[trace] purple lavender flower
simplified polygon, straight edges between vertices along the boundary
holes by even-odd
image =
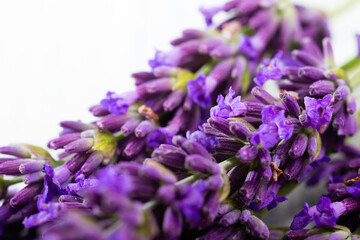
[[[210,94],[207,89],[206,84],[206,80],[207,78],[202,72],[198,77],[194,79],[187,82],[188,92],[193,101],[203,107],[207,107],[211,102]]]
[[[282,79],[283,75],[283,71],[281,66],[280,66],[279,62],[284,52],[280,51],[271,59],[263,59],[262,63],[262,67],[260,68],[258,73],[256,77],[254,78],[254,82],[259,85],[262,86],[269,80],[278,80]]]
[[[316,99],[308,97],[305,97],[304,100],[306,111],[310,124],[313,128],[315,128],[320,131],[320,129],[324,128],[326,124],[330,122],[333,114],[334,110],[333,106],[331,105],[333,97],[331,94],[327,94],[323,99]]]
[[[153,70],[158,67],[161,66],[176,66],[181,59],[181,57],[182,57],[180,48],[174,48],[172,51],[168,52],[164,52],[157,50],[156,51],[154,58],[155,59],[149,60],[149,65]]]
[[[213,21],[212,20],[213,16],[215,15],[222,10],[222,7],[218,7],[206,8],[202,7],[199,9],[200,11],[204,16],[207,26],[208,26],[212,25]]]
[[[106,98],[99,103],[111,113],[114,114],[121,114],[126,113],[131,104],[132,104],[136,101],[138,96],[137,96],[136,92],[130,92],[121,94],[117,94],[113,92],[109,91],[106,96]]]
[[[285,110],[279,110],[272,106],[265,106],[261,112],[262,116],[262,124],[259,128],[257,132],[252,136],[251,140],[250,140],[252,144],[257,145],[260,143],[266,148],[269,148],[275,145],[280,139],[284,139],[284,140],[288,139],[292,136],[293,130],[293,126],[289,125],[285,123]]]
[[[336,223],[340,215],[341,216],[345,211],[345,207],[341,202],[337,202],[331,203],[331,199],[326,197],[320,197],[319,202],[316,206],[317,212],[315,212],[314,216],[314,220],[317,226],[317,227],[326,226],[334,226]]]
[[[210,113],[211,117],[216,117],[229,118],[238,116],[246,112],[246,106],[241,102],[241,98],[242,97],[238,96],[234,98],[232,97],[235,95],[235,91],[230,87],[229,91],[225,98],[221,95],[218,96],[217,101],[217,105],[211,108]]]

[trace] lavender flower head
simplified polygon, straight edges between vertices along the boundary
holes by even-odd
[[[225,98],[221,95],[218,96],[217,101],[217,105],[211,108],[210,113],[211,116],[214,117],[230,118],[233,117],[238,116],[246,112],[246,106],[241,102],[241,98],[242,97],[238,96],[234,98],[232,97],[235,95],[235,91],[230,87],[229,91]]]

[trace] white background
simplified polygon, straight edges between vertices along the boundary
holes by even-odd
[[[212,6],[225,1],[213,0],[146,0],[126,1],[60,0],[56,1],[52,0],[41,1],[35,0],[1,0],[0,6],[0,145],[19,142],[26,142],[41,146],[46,146],[47,141],[56,136],[60,130],[58,123],[63,120],[92,120],[91,114],[87,111],[88,107],[98,102],[108,90],[120,92],[134,88],[130,73],[148,69],[147,60],[153,56],[155,49],[168,49],[168,41],[178,36],[183,28],[202,28],[206,25],[198,11],[199,6]],[[356,49],[354,34],[360,31],[360,3],[357,6],[331,21],[331,26],[338,64],[355,55]],[[297,0],[303,5],[316,7],[326,12],[331,12],[346,1],[343,0]]]

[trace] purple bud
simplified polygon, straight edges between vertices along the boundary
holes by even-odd
[[[22,163],[19,167],[19,171],[22,173],[20,174],[25,174],[37,172],[42,170],[45,163],[45,161],[39,160],[34,160],[36,161],[32,161],[24,163]]]
[[[55,179],[61,184],[68,180],[69,178],[72,174],[69,170],[65,165],[61,165],[61,166],[55,168],[54,171]]]
[[[249,115],[258,116],[262,116],[262,114],[261,113],[265,105],[261,104],[261,103],[245,101],[244,104],[246,108],[246,114]]]
[[[232,134],[238,138],[242,140],[248,141],[250,138],[252,134],[251,130],[255,130],[253,129],[250,130],[249,125],[246,125],[244,122],[240,121],[230,121],[229,126],[229,128]]]
[[[307,112],[303,112],[299,117],[300,124],[305,128],[311,127],[310,126],[310,119],[309,119],[307,114],[305,113]]]
[[[334,103],[338,103],[337,102],[345,100],[349,95],[350,94],[350,90],[349,87],[345,86],[346,85],[342,85],[338,87],[335,91],[333,95],[334,99]]]
[[[303,158],[297,158],[290,160],[284,171],[284,176],[289,180],[294,179],[302,169],[303,164],[305,163]]]
[[[257,238],[262,239],[268,239],[269,237],[270,232],[265,223],[255,216],[253,215],[251,215],[248,220],[247,223],[248,228],[251,234],[252,235]]]
[[[209,177],[208,177],[206,181],[208,185],[208,188],[211,190],[216,190],[220,189],[223,185],[224,181],[222,177],[220,176],[222,175],[214,175]]]
[[[271,160],[271,156],[269,151],[267,149],[263,148],[259,148],[258,150],[258,154],[257,156],[262,167],[266,167],[270,165]]]
[[[183,101],[186,95],[186,92],[182,90],[176,90],[169,94],[169,95],[166,99],[163,104],[163,107],[165,111],[172,111],[180,105]]]
[[[137,92],[140,96],[140,98],[148,94],[153,94],[171,91],[172,87],[172,78],[160,78],[145,83],[138,86],[137,91]]]
[[[297,135],[289,151],[289,155],[293,158],[297,158],[303,155],[304,154],[308,144],[308,137],[304,134],[300,134],[298,135]]]
[[[276,103],[277,101],[274,97],[265,90],[263,88],[256,86],[251,90],[251,94],[258,100],[264,104],[267,105],[271,105]]]
[[[353,97],[351,97],[347,102],[347,111],[349,114],[353,114],[355,113],[357,108],[356,103],[356,99]]]
[[[29,185],[22,189],[14,195],[15,196],[10,199],[10,204],[12,208],[16,208],[24,205],[30,201],[37,195],[39,194],[42,189],[43,184],[41,183],[37,183]]]
[[[308,78],[306,79],[315,80],[324,79],[325,77],[323,71],[318,68],[309,66],[304,67],[300,68],[299,67],[298,73],[299,77]]]
[[[285,92],[284,93],[280,93],[280,95],[281,101],[283,105],[287,111],[288,112],[294,116],[299,116],[301,112],[300,107],[298,103],[294,97],[290,94]]]
[[[82,138],[77,140],[76,140],[64,146],[65,151],[69,153],[75,153],[86,152],[90,150],[93,146],[95,142],[93,138]]]
[[[288,140],[283,140],[278,144],[273,153],[273,160],[277,166],[279,166],[289,157],[288,152],[291,146],[292,142],[292,140],[290,139]]]
[[[298,50],[294,50],[292,53],[293,58],[305,64],[305,65],[316,66],[320,66],[321,64],[321,62],[315,57],[308,53],[304,51]]]
[[[78,154],[73,157],[64,164],[65,167],[73,174],[75,173],[79,170],[86,160],[88,155],[84,153],[80,154]]]
[[[162,229],[165,235],[170,239],[176,238],[177,237],[181,234],[183,226],[183,222],[181,214],[177,211],[170,207],[168,207],[165,212],[162,226]]]
[[[199,46],[199,52],[204,54],[208,54],[209,53],[221,44],[223,44],[223,40],[219,37],[213,37],[203,40]]]
[[[14,159],[16,160],[11,160],[4,162],[0,164],[0,174],[11,175],[20,175],[21,173],[20,169],[18,168],[22,165],[21,164],[27,163],[32,161],[34,160],[28,159]]]
[[[175,198],[175,187],[172,185],[164,185],[160,187],[157,192],[157,196],[160,200],[162,202],[165,204],[169,204],[173,202]]]
[[[236,50],[232,45],[228,44],[221,44],[218,46],[210,52],[210,56],[213,58],[217,59],[222,58],[227,58],[233,56],[235,54]]]
[[[136,127],[137,127],[141,120],[138,116],[131,118],[124,123],[121,128],[121,132],[122,132],[124,136],[128,136],[134,132]]]
[[[146,138],[140,138],[134,137],[129,140],[129,141],[123,152],[124,152],[125,156],[129,158],[131,158],[135,156],[140,153],[144,146],[145,146]]]
[[[249,219],[251,215],[251,212],[248,210],[243,210],[241,213],[240,218],[239,216],[239,221],[242,223],[246,223]]]
[[[318,151],[319,144],[321,144],[318,139],[317,135],[314,133],[309,136],[307,151],[309,156],[308,161],[311,162],[315,160],[316,155]]]
[[[209,194],[206,199],[203,206],[202,207],[202,211],[206,217],[209,221],[214,221],[217,215],[219,204],[219,200],[220,196],[219,192],[213,192]]]
[[[27,175],[23,177],[23,182],[28,185],[33,183],[37,183],[38,182],[43,181],[43,179],[45,175],[45,173],[38,171],[40,172],[36,172],[28,174]]]
[[[257,155],[258,151],[256,147],[257,146],[251,145],[247,145],[243,147],[237,152],[236,157],[243,162],[249,162],[255,159]]]
[[[231,59],[226,59],[228,60],[224,60],[218,63],[209,74],[206,82],[209,92],[213,92],[216,87],[225,80],[226,80],[229,75],[230,75],[233,65],[234,61]]]
[[[99,165],[103,162],[104,158],[103,154],[102,154],[98,151],[93,151],[87,159],[85,163],[82,165],[81,170],[82,173],[87,176],[89,175],[96,170]]]
[[[310,89],[309,91],[310,95],[315,96],[324,96],[331,93],[335,90],[335,85],[332,81],[326,80],[319,80],[310,85]]]
[[[208,159],[204,157],[201,155],[196,154],[192,154],[192,155],[187,156],[185,160],[185,167],[188,168],[193,169],[202,173],[207,174],[207,173],[214,174],[218,174],[221,172],[221,168],[214,162],[213,163],[212,159]]]
[[[109,114],[108,110],[103,106],[101,105],[97,105],[90,107],[89,111],[94,115],[94,116],[99,117],[105,116]]]
[[[237,209],[234,209],[222,217],[219,221],[220,224],[226,227],[227,227],[237,222],[238,222],[239,218],[241,214],[241,211]]]
[[[135,132],[136,137],[140,138],[144,137],[153,130],[155,125],[154,122],[155,121],[148,120],[144,120],[136,127]]]
[[[223,133],[227,135],[232,135],[229,128],[229,121],[223,118],[219,117],[210,117],[207,121],[210,125],[211,126]]]
[[[79,139],[81,135],[80,133],[71,133],[63,135],[58,138],[54,139],[50,141],[49,140],[48,146],[49,148],[56,149],[61,148],[70,143],[74,141]]]
[[[166,144],[162,144],[159,148],[156,148],[152,154],[152,157],[156,159],[159,162],[167,166],[176,168],[180,168],[180,169],[184,167],[186,154],[183,150],[177,147],[170,145]]]
[[[259,174],[255,171],[250,171],[247,176],[243,185],[239,190],[239,199],[242,204],[247,204],[254,196],[259,188],[260,180]]]
[[[106,130],[113,130],[118,129],[128,120],[128,116],[126,115],[111,115],[113,114],[106,116],[96,122],[97,126],[101,129]]]
[[[60,123],[60,125],[61,127],[70,129],[74,131],[81,132],[87,130],[96,128],[95,127],[95,126],[91,124],[86,124],[79,121],[64,121]]]
[[[12,155],[16,157],[23,158],[30,158],[31,156],[30,152],[24,147],[19,145],[9,145],[11,146],[0,147],[0,153],[10,155]]]

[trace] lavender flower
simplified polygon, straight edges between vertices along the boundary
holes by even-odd
[[[235,98],[232,97],[235,95],[235,91],[230,87],[229,92],[225,97],[225,98],[221,95],[219,95],[217,101],[217,105],[211,108],[210,113],[211,117],[216,117],[229,118],[241,115],[241,114],[245,113],[246,109],[245,105],[241,102],[241,98],[242,97],[238,96]]]
[[[279,62],[284,52],[280,51],[271,59],[263,59],[262,63],[262,67],[260,68],[258,73],[256,77],[254,78],[254,82],[258,85],[263,86],[266,81],[271,80],[278,80],[282,79],[283,75],[283,72],[280,65],[279,66]]]

